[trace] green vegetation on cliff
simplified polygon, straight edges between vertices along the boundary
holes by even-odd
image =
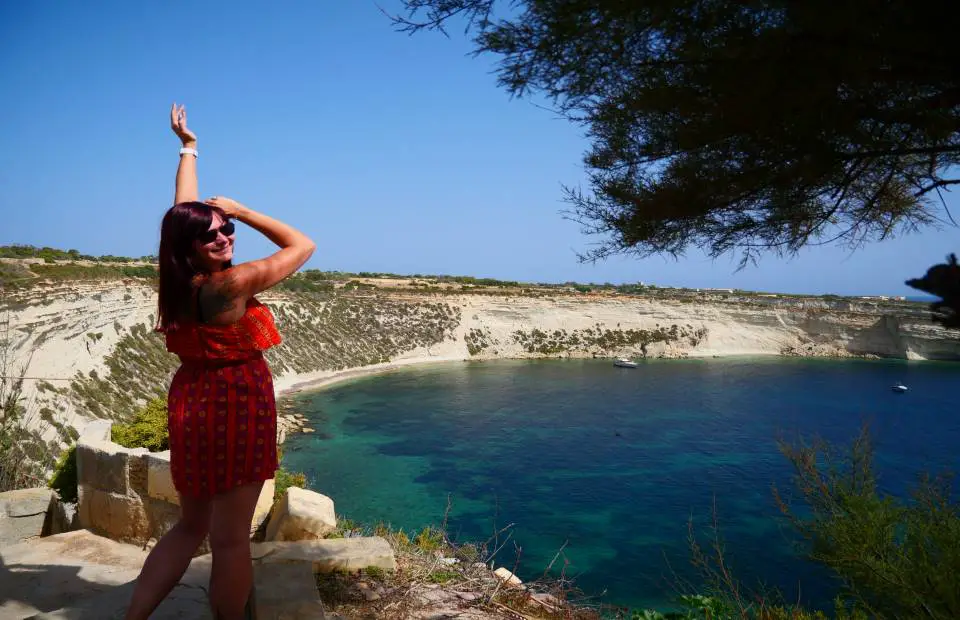
[[[109,371],[105,377],[92,370],[86,376],[78,373],[70,383],[70,396],[79,409],[97,417],[124,421],[154,398],[165,397],[165,387],[179,363],[178,359],[166,351],[163,337],[146,324],[141,323],[134,326],[121,337],[113,349],[103,360]]]
[[[608,329],[598,323],[595,327],[569,331],[564,328],[547,332],[535,328],[531,330],[516,330],[513,334],[514,342],[521,345],[528,353],[553,354],[571,351],[592,352],[615,351],[630,347],[638,347],[645,351],[647,345],[658,342],[671,343],[686,339],[692,346],[696,346],[706,335],[706,328],[695,328],[691,325],[679,326],[675,324],[658,328],[654,330],[632,329]]]
[[[95,256],[83,254],[74,249],[64,251],[56,248],[14,244],[7,246],[0,246],[0,258],[40,258],[47,262],[58,261],[89,261],[118,263],[141,262],[157,262],[157,256],[145,256],[138,258],[108,255]]]
[[[267,351],[267,359],[275,373],[335,370],[384,362],[404,352],[437,344],[451,338],[460,321],[460,309],[445,303],[403,301],[375,295],[339,291],[326,293],[285,293],[271,303],[284,343]],[[76,373],[66,393],[78,409],[97,417],[123,421],[152,400],[165,395],[165,388],[179,364],[177,357],[167,352],[162,335],[154,331],[151,324],[141,323],[124,332],[116,344],[103,360],[109,372]]]
[[[267,358],[275,372],[307,372],[319,370],[334,370],[385,362],[404,352],[437,344],[451,338],[461,319],[459,308],[445,303],[416,302],[393,299],[385,296],[346,292],[326,294],[302,294],[286,297],[271,305],[285,343],[267,352]]]

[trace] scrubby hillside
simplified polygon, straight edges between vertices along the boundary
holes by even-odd
[[[346,370],[391,362],[532,357],[695,356],[754,355],[879,356],[913,359],[960,359],[960,338],[931,323],[923,305],[902,302],[668,290],[637,287],[536,286],[461,278],[405,278],[305,272],[260,298],[274,310],[285,343],[267,353],[279,389]],[[13,369],[25,372],[24,401],[30,404],[30,428],[49,449],[65,442],[90,418],[125,419],[148,399],[162,393],[177,363],[153,328],[155,320],[155,268],[149,264],[88,261],[60,262],[48,259],[0,259],[0,269],[7,279],[0,291],[0,331]]]

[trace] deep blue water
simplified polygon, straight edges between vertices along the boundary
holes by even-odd
[[[960,365],[890,361],[751,359],[648,361],[635,370],[617,369],[602,361],[509,361],[462,363],[409,369],[296,396],[297,409],[309,416],[318,433],[289,437],[285,449],[285,466],[306,471],[311,487],[335,498],[337,513],[369,525],[384,520],[409,531],[441,521],[449,494],[453,507],[448,529],[464,540],[485,540],[496,527],[514,523],[513,539],[498,556],[498,565],[514,566],[514,541],[521,546],[520,577],[538,577],[563,545],[567,571],[585,592],[620,605],[669,606],[679,579],[697,580],[689,565],[688,519],[700,529],[709,522],[714,497],[730,560],[743,582],[779,587],[790,601],[799,596],[808,603],[827,605],[834,592],[830,577],[798,557],[772,499],[771,484],[790,490],[789,465],[777,450],[776,439],[816,434],[830,441],[848,442],[866,421],[874,433],[882,488],[903,494],[921,470],[957,469],[960,423],[956,399]],[[888,387],[899,380],[911,387],[906,395],[893,394]]]

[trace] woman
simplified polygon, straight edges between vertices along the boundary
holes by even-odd
[[[269,310],[253,297],[300,269],[316,249],[314,243],[298,230],[227,198],[215,197],[205,202],[198,202],[196,135],[187,128],[186,110],[175,103],[171,111],[172,128],[183,144],[176,179],[175,205],[163,217],[159,255],[159,301],[158,330],[165,334],[168,350],[179,355],[182,364],[171,382],[168,401],[172,477],[180,499],[181,519],[152,549],[138,578],[127,618],[146,619],[181,578],[200,544],[208,534],[213,556],[209,597],[217,619],[242,618],[252,585],[249,533],[254,510],[265,480],[272,478],[277,467],[276,416],[272,378],[261,351],[281,342]],[[281,248],[265,259],[232,265],[235,236],[233,218],[261,232]]]

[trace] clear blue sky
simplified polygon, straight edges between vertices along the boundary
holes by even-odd
[[[171,202],[178,144],[167,124],[171,101],[187,103],[190,125],[199,134],[201,195],[228,195],[300,227],[317,241],[319,250],[307,266],[320,269],[461,274],[533,281],[651,282],[663,285],[811,292],[912,294],[902,283],[960,248],[958,229],[927,232],[851,253],[843,248],[818,248],[789,261],[768,255],[759,265],[737,273],[733,258],[711,261],[694,251],[684,260],[617,258],[596,265],[579,265],[575,253],[596,241],[562,218],[561,184],[578,184],[585,178],[579,161],[587,146],[581,130],[524,100],[511,100],[495,84],[492,57],[469,57],[470,44],[460,33],[408,36],[396,33],[372,1],[311,1],[274,4],[245,2],[193,3],[180,2],[0,3],[0,72],[4,103],[0,139],[0,242],[56,246],[96,254],[141,255],[156,252],[160,217]],[[271,245],[248,228],[238,234],[238,259],[245,260],[271,252]],[[397,8],[396,0],[383,0],[383,7]],[[960,216],[960,199],[949,199]]]

